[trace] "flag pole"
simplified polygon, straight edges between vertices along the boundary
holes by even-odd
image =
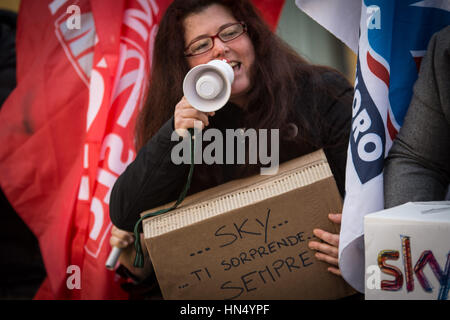
[[[114,268],[122,251],[122,249],[121,248],[113,247],[108,257],[105,265],[108,270],[114,270]]]

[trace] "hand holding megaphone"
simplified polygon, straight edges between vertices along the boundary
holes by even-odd
[[[231,86],[234,80],[234,72],[231,66],[224,60],[213,60],[205,64],[199,65],[191,69],[185,77],[183,84],[183,89],[184,95],[190,104],[196,109],[203,112],[213,112],[218,110],[224,106],[229,100],[231,93]]]

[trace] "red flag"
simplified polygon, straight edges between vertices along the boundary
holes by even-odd
[[[1,125],[0,177],[3,190],[16,210],[38,238],[48,277],[36,297],[44,299],[115,299],[128,298],[114,272],[105,270],[105,260],[110,251],[109,236],[111,225],[108,208],[110,190],[117,177],[134,158],[133,139],[134,119],[141,103],[148,77],[151,49],[158,22],[169,1],[116,0],[112,6],[109,0],[78,1],[75,8],[69,8],[72,3],[60,0],[46,1],[22,0],[17,33],[18,86],[3,107],[0,116]],[[79,8],[80,12],[80,29],[70,29],[70,23]]]
[[[111,223],[109,217],[109,195],[114,182],[135,156],[134,143],[134,124],[136,115],[142,104],[149,76],[152,47],[158,24],[170,0],[114,0],[114,6],[110,0],[80,0],[75,3],[65,0],[50,0],[44,1],[22,0],[19,15],[17,35],[17,86],[3,106],[0,115],[0,184],[10,202],[38,239],[47,273],[47,277],[35,298],[40,299],[124,299],[128,296],[119,286],[124,280],[105,268],[105,262],[110,251],[109,238]],[[284,1],[255,1],[274,28]],[[80,15],[80,29],[71,27],[78,11]]]
[[[265,21],[266,21],[274,32],[278,24],[278,23],[285,0],[251,0],[254,5],[260,12]]]

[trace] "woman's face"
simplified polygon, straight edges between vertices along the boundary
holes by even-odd
[[[231,90],[231,100],[238,102],[242,99],[251,87],[250,75],[250,71],[255,59],[253,46],[249,36],[245,33],[235,39],[228,42],[222,42],[217,36],[214,40],[214,47],[209,51],[202,54],[186,58],[188,63],[191,68],[200,64],[204,64],[214,59],[225,59],[233,66],[234,74],[234,80]],[[238,22],[228,10],[221,5],[213,4],[200,12],[191,14],[186,17],[184,21],[185,35],[185,47],[198,37],[204,35],[211,36],[216,35],[223,25]]]

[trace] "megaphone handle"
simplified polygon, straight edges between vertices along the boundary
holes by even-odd
[[[113,247],[109,255],[105,265],[107,269],[112,270],[113,270],[115,266],[122,251],[122,249],[121,248]]]

